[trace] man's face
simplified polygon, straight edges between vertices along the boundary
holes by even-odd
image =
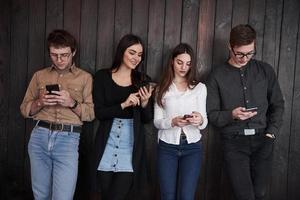
[[[230,51],[230,59],[232,63],[238,67],[241,67],[246,65],[255,54],[255,42],[253,42],[248,45],[238,46],[233,47],[229,47]]]
[[[66,47],[56,48],[51,46],[49,49],[50,53],[50,57],[52,61],[52,62],[56,67],[59,70],[63,70],[67,69],[72,65],[72,61],[73,57],[75,54],[75,52],[72,53],[70,47]]]

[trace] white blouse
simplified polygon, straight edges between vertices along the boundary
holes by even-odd
[[[172,127],[171,124],[173,118],[178,116],[182,116],[186,114],[190,114],[195,111],[199,112],[203,118],[203,123],[199,126],[189,125],[182,127],[183,132],[186,134],[188,144],[197,142],[201,139],[201,135],[200,130],[202,130],[206,127],[208,122],[207,118],[206,109],[206,103],[207,91],[206,87],[203,83],[199,83],[192,89],[188,89],[183,92],[178,90],[174,82],[169,86],[169,89],[162,98],[163,108],[158,105],[156,101],[154,111],[154,123],[155,127],[159,129],[158,134],[158,139],[170,144],[179,145],[181,131],[181,127],[176,126]]]

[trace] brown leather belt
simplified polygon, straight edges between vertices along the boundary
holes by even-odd
[[[69,125],[55,123],[51,123],[43,121],[37,121],[37,122],[36,126],[40,126],[41,127],[46,128],[53,131],[70,132],[76,132],[80,133],[82,129],[82,127],[81,126]]]

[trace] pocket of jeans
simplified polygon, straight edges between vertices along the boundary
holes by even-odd
[[[80,138],[80,134],[75,132],[68,132],[68,137],[72,138],[73,139],[79,140]]]

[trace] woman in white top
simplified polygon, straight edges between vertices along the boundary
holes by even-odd
[[[195,193],[199,176],[202,157],[202,152],[201,131],[207,126],[206,103],[207,90],[205,85],[197,80],[198,75],[192,48],[187,44],[182,43],[175,47],[172,53],[167,67],[157,88],[154,115],[154,125],[159,129],[158,134],[158,171],[161,195],[161,200],[176,200],[177,189],[179,191],[179,199],[184,200],[194,200]],[[177,181],[179,187],[177,188]]]

